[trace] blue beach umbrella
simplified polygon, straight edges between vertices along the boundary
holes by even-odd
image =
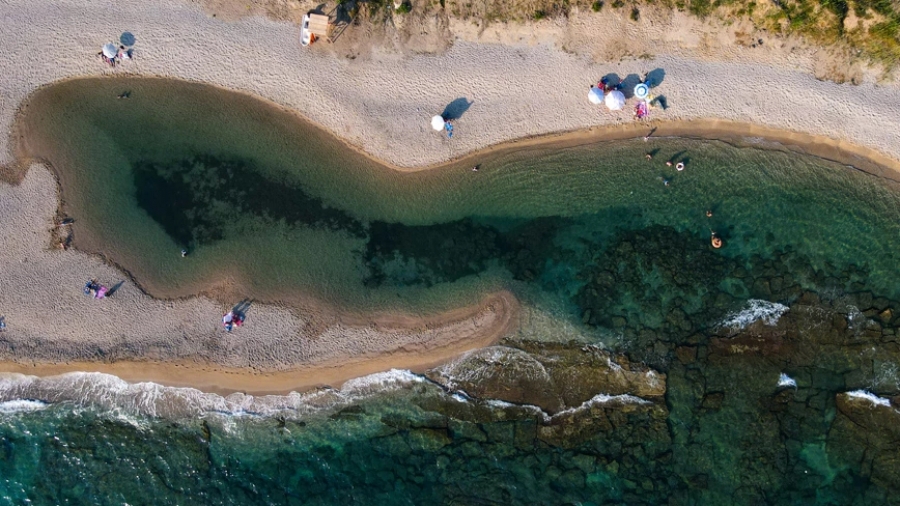
[[[646,99],[649,94],[649,87],[645,83],[641,83],[636,85],[634,89],[634,96],[639,99]]]

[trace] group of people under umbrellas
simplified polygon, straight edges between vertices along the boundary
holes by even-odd
[[[606,105],[609,110],[616,111],[623,109],[626,102],[626,98],[623,92],[624,84],[621,82],[615,84],[611,84],[608,78],[604,77],[597,84],[590,87],[588,97],[590,102],[598,105],[602,103]],[[654,99],[649,95],[650,83],[649,77],[645,75],[640,83],[636,84],[633,90],[633,96],[638,99],[634,109],[634,117],[639,120],[643,119],[649,115],[650,106]]]

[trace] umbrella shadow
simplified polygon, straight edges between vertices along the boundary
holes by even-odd
[[[657,68],[647,73],[646,76],[647,81],[646,82],[647,86],[652,88],[657,86],[661,84],[665,77],[665,71],[661,68]]]
[[[463,114],[467,111],[474,102],[475,101],[469,101],[466,97],[461,97],[454,100],[447,105],[441,115],[441,116],[445,121],[452,120],[456,120],[461,118]]]
[[[621,90],[626,98],[632,98],[634,95],[634,87],[642,82],[641,77],[636,74],[629,74],[625,79],[621,81]]]
[[[106,294],[106,297],[110,297],[112,296],[124,285],[125,281],[121,280],[109,289]]]
[[[662,108],[664,110],[668,109],[669,105],[668,105],[666,97],[662,95],[655,97],[651,103],[651,105],[655,103],[658,103]]]
[[[127,31],[122,33],[119,40],[121,44],[127,47],[132,46],[136,43],[136,37],[130,32]]]
[[[601,78],[601,80],[606,82],[607,86],[614,87],[621,83],[621,78],[615,73],[608,73]]]
[[[232,312],[236,315],[242,318],[242,319],[246,317],[246,313],[250,308],[252,304],[252,299],[244,299],[232,308]]]

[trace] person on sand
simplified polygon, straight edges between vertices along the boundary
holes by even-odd
[[[188,255],[188,251],[186,249],[182,249],[181,251],[181,255],[183,258],[187,256]]]
[[[234,314],[231,310],[223,316],[223,326],[226,331],[230,333],[233,328]]]
[[[673,164],[674,163],[670,160],[669,160],[667,161],[666,162],[666,166],[671,167]]]
[[[479,165],[476,165],[471,168],[472,172],[478,172],[479,168]]]
[[[650,153],[646,153],[645,156],[646,160],[648,160],[648,161],[652,160],[652,154]]]
[[[706,213],[705,212],[707,218],[711,218],[713,216],[713,212],[711,210],[707,210]]]

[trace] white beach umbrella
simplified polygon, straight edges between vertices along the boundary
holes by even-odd
[[[640,100],[646,99],[649,94],[649,88],[645,83],[641,83],[636,85],[634,89],[634,96]]]
[[[439,131],[443,130],[445,126],[445,122],[443,118],[439,115],[433,117],[431,121],[431,125],[434,130]]]
[[[624,107],[625,103],[625,98],[623,93],[617,90],[614,90],[605,95],[605,103],[607,107],[611,110],[615,111],[620,110]]]
[[[597,105],[602,104],[604,99],[603,92],[600,88],[595,87],[591,87],[588,94],[588,100],[593,104]]]
[[[113,58],[117,56],[118,49],[115,45],[111,43],[106,43],[102,48],[102,53],[108,58]]]

